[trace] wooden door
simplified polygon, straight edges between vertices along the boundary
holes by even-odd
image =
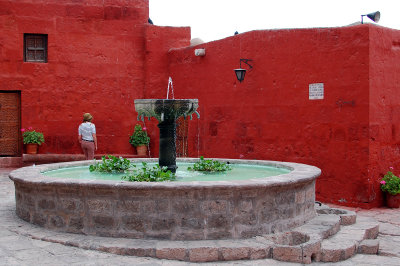
[[[20,92],[10,91],[0,91],[0,156],[19,156],[21,153],[21,148],[20,117]]]

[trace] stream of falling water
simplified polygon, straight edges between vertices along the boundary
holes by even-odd
[[[169,92],[171,86],[171,91],[172,99],[176,99],[174,97],[173,82],[171,77],[169,77],[168,82],[167,95],[166,99],[169,99]]]
[[[167,99],[169,99],[169,95],[170,94],[169,92],[171,87],[171,95],[173,100],[174,98],[174,93],[173,86],[173,82],[171,77],[169,77],[168,81],[167,94],[166,100]],[[151,159],[151,155],[150,146],[148,142],[147,146],[148,154]],[[146,124],[145,123],[145,119],[142,119],[143,124],[145,129],[147,130]],[[163,120],[164,115],[162,112],[161,116],[161,120]]]

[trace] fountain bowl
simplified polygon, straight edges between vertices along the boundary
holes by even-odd
[[[15,185],[16,213],[22,220],[56,231],[99,236],[151,239],[190,240],[223,239],[242,239],[289,230],[301,225],[317,215],[314,207],[315,197],[315,181],[321,172],[319,168],[302,164],[271,161],[219,159],[233,163],[274,166],[274,167],[290,169],[291,173],[270,177],[245,180],[219,181],[165,182],[154,183],[102,180],[82,180],[66,178],[57,178],[45,176],[42,172],[69,167],[91,165],[92,161],[69,162],[25,167],[12,171],[9,176]],[[194,162],[199,159],[178,159],[178,162]],[[157,159],[147,159],[135,159],[135,161],[156,162]]]
[[[198,105],[198,99],[136,99],[134,101],[135,109],[138,114],[138,116],[143,118],[146,117],[154,117],[160,122],[166,119],[175,119],[181,116],[185,117],[190,116],[194,113],[198,115],[197,111]]]

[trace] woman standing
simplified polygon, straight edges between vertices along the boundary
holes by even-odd
[[[85,156],[85,160],[90,160],[94,159],[94,151],[97,150],[97,143],[96,130],[95,125],[91,122],[93,118],[91,114],[86,112],[83,116],[83,123],[81,123],[78,130],[79,138],[79,143],[80,143]]]

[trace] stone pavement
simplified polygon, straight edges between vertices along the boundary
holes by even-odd
[[[0,265],[179,265],[192,265],[197,264],[187,262],[149,258],[117,255],[103,252],[83,249],[35,239],[23,232],[34,232],[34,235],[41,235],[43,239],[55,237],[56,236],[61,239],[63,235],[59,233],[43,229],[25,222],[18,218],[15,214],[14,184],[8,177],[8,173],[13,169],[0,168]],[[364,210],[356,209],[358,216],[364,216],[371,217],[380,222],[380,232],[378,238],[380,241],[379,255],[368,255],[358,254],[345,261],[334,263],[313,263],[310,265],[400,265],[400,209],[394,209],[378,208],[380,209]],[[294,263],[281,262],[269,259],[245,261],[247,260],[212,263],[202,263],[202,265],[299,265]]]

